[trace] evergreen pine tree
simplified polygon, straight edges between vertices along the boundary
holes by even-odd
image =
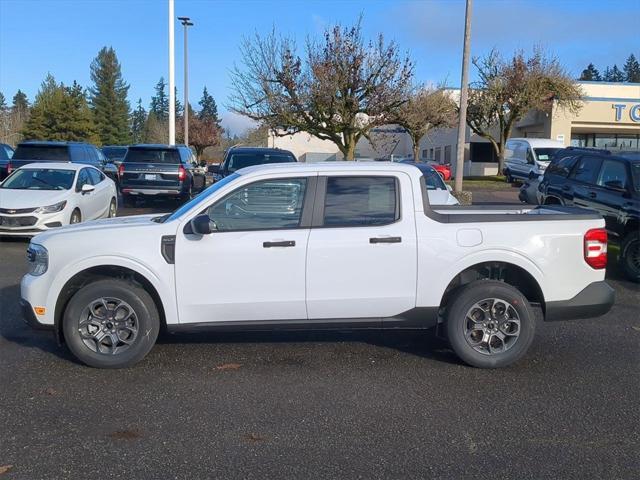
[[[142,101],[140,98],[137,103],[136,109],[132,112],[131,117],[131,138],[133,143],[140,143],[144,142],[145,128],[147,117],[147,113],[142,105]]]
[[[3,93],[1,91],[0,93],[0,112],[2,113],[6,113],[8,110],[8,106],[7,106],[5,97]]]
[[[175,101],[175,115],[176,119],[182,116],[183,114],[183,106],[180,101],[178,95],[177,87],[174,87],[174,89],[175,95],[174,93]]]
[[[202,120],[209,120],[219,127],[220,121],[218,116],[217,105],[214,98],[208,93],[206,85],[203,90],[202,96],[199,102],[201,109],[198,116]]]
[[[588,81],[600,81],[602,80],[601,76],[599,72],[593,64],[594,63],[589,63],[586,69],[583,70],[579,80]]]
[[[625,78],[624,80],[628,82],[640,83],[640,64],[632,52],[627,59],[623,68]]]
[[[614,65],[611,70],[611,82],[622,82],[626,79],[622,71],[614,64]]]
[[[609,66],[607,66],[602,76],[603,81],[608,82],[612,82],[612,71]]]
[[[155,95],[152,97],[150,106],[149,113],[153,113],[157,120],[162,121],[168,121],[169,103],[168,97],[165,90],[166,86],[165,80],[162,76],[155,87]]]
[[[12,102],[12,108],[14,111],[18,111],[24,114],[28,112],[30,106],[26,94],[19,89],[14,96]]]
[[[130,107],[127,97],[129,86],[122,77],[121,66],[112,47],[103,47],[91,64],[90,73],[93,84],[89,91],[90,102],[99,136],[102,144],[127,144],[129,140],[129,113]]]

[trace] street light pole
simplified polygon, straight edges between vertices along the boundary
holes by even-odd
[[[175,145],[175,53],[174,30],[175,17],[174,16],[174,0],[168,0],[169,4],[169,75],[169,145]]]
[[[468,77],[470,46],[472,7],[472,0],[466,0],[465,23],[463,53],[461,81],[459,116],[457,141],[455,181],[454,188],[456,192],[461,192],[463,184],[464,154],[465,152],[466,128],[466,119],[468,96]]]
[[[188,80],[188,36],[187,32],[189,27],[195,25],[191,22],[189,17],[178,17],[184,28],[184,141],[185,145],[189,146],[189,135],[188,131],[189,125],[189,119]]]

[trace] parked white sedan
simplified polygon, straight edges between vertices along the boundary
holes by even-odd
[[[15,171],[0,184],[0,235],[23,236],[31,236],[50,229],[84,221],[115,216],[117,209],[117,193],[115,184],[99,170],[91,166],[71,163],[44,162],[27,165]]]

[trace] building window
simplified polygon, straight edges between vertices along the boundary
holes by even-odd
[[[444,149],[444,164],[451,164],[451,145],[447,145]]]
[[[422,158],[424,159],[428,158],[428,149],[423,149],[422,152]]]
[[[434,155],[433,160],[437,162],[440,162],[441,152],[441,147],[436,147],[434,153],[435,151]]]

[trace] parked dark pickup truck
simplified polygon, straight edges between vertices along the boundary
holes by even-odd
[[[296,158],[290,151],[275,148],[249,147],[234,146],[227,150],[223,162],[219,165],[213,165],[209,166],[209,173],[212,173],[214,182],[222,179],[238,170],[246,167],[265,164],[298,162]]]
[[[547,169],[539,186],[539,196],[543,205],[556,205],[577,206],[596,211],[604,217],[610,237],[620,244],[620,262],[627,277],[633,281],[640,282],[640,152],[620,152],[573,149],[555,156]]]
[[[119,183],[122,194],[124,205],[132,204],[135,198],[162,197],[171,197],[183,200],[190,199],[194,192],[202,190],[205,185],[205,175],[197,171],[195,165],[195,158],[192,152],[187,146],[181,145],[173,146],[169,145],[142,144],[130,146],[122,162],[118,168]]]

